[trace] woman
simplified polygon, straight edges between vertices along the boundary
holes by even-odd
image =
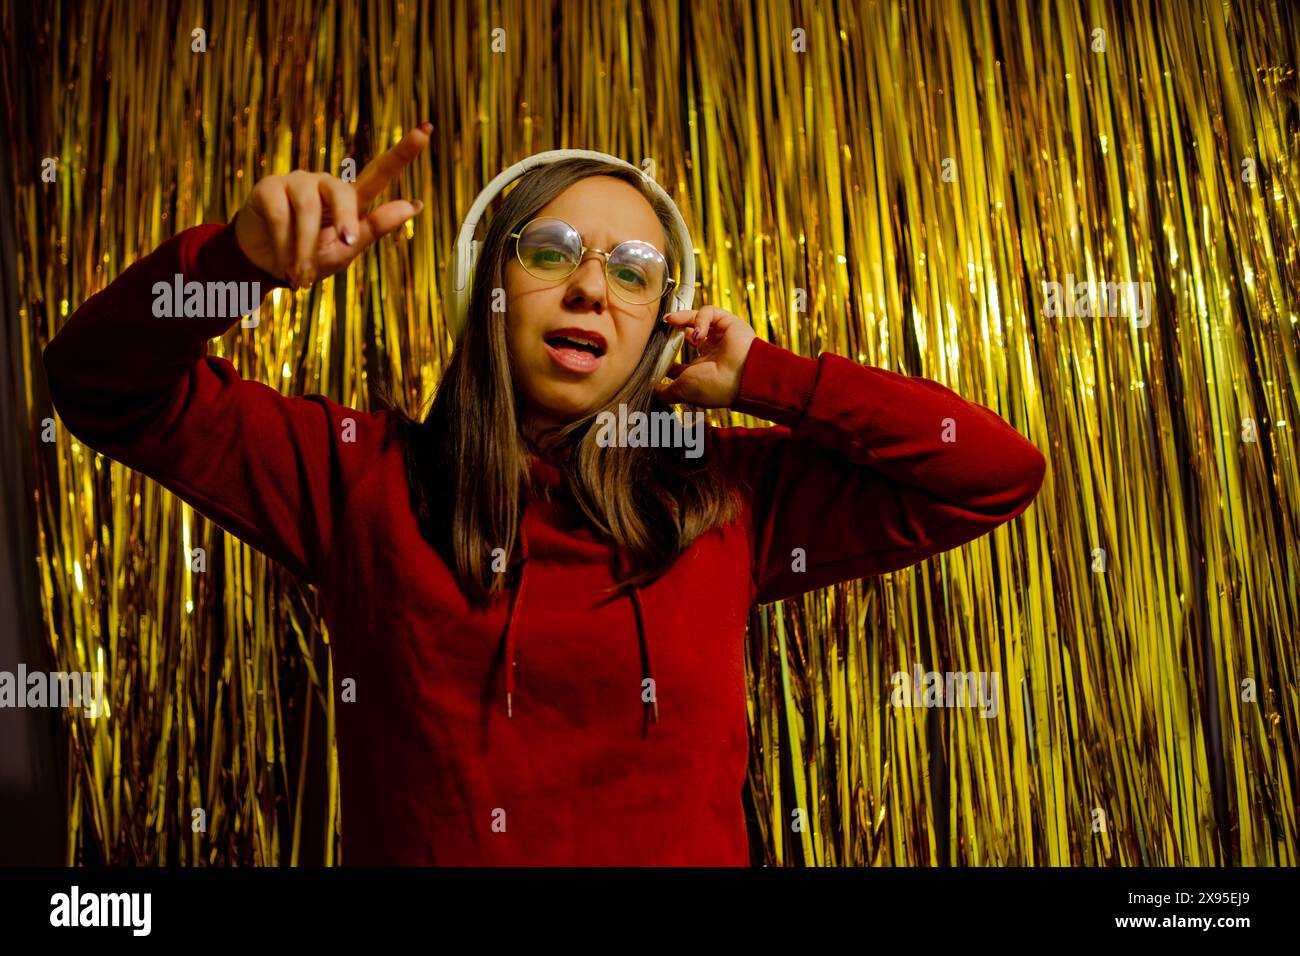
[[[154,478],[218,524],[319,588],[336,661],[344,862],[359,864],[748,864],[743,798],[748,752],[743,642],[749,608],[834,583],[901,568],[971,540],[1024,511],[1044,478],[1044,456],[993,413],[934,382],[868,367],[829,352],[807,359],[761,340],[741,318],[713,306],[665,315],[665,289],[685,249],[672,248],[666,216],[634,172],[585,160],[532,169],[501,202],[477,263],[468,321],[426,420],[417,423],[391,409],[362,413],[318,395],[291,397],[239,377],[229,361],[207,355],[206,342],[234,324],[235,317],[156,318],[150,307],[158,282],[304,284],[345,269],[364,249],[421,211],[420,202],[370,203],[429,140],[428,123],[369,165],[354,184],[303,171],[259,181],[232,224],[193,227],[168,240],[83,304],[44,351],[52,397],[65,425],[86,444]],[[767,428],[705,428],[701,455],[597,437],[600,412],[664,411],[670,402],[731,409],[776,423]],[[698,356],[653,382],[655,359],[672,330],[686,329]],[[651,267],[626,273],[627,257],[603,254],[633,240]],[[567,264],[554,246],[558,234],[583,250]]]

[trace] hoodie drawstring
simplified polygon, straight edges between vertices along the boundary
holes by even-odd
[[[505,647],[506,689],[507,716],[512,718],[512,700],[515,683],[515,630],[516,612],[524,597],[529,555],[525,521],[521,519],[519,525],[521,544],[521,569],[519,583],[508,613],[504,637]]]
[[[506,674],[506,706],[508,719],[513,717],[513,696],[515,685],[515,625],[525,592],[529,557],[529,552],[525,520],[520,520],[521,561],[520,579],[508,612],[504,635],[504,655]],[[641,691],[644,695],[647,679],[651,693],[651,700],[643,700],[644,714],[642,736],[646,735],[650,722],[659,723],[656,685],[654,679],[639,587],[634,584],[627,587],[632,604],[637,628],[642,675]]]
[[[632,584],[629,589],[636,620],[642,667],[642,691],[644,695],[647,679],[650,683],[651,699],[643,702],[644,707],[643,736],[645,736],[652,716],[654,722],[658,724],[657,688],[653,675],[640,595],[638,585]]]

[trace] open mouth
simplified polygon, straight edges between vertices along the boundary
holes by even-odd
[[[544,336],[546,343],[558,351],[576,351],[586,353],[598,357],[603,356],[605,351],[603,341],[565,333],[552,333]]]
[[[591,373],[602,363],[606,348],[605,340],[600,334],[577,328],[557,329],[544,335],[546,350],[555,365],[568,372],[582,374]]]

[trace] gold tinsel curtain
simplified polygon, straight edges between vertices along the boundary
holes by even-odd
[[[755,610],[749,646],[753,841],[769,864],[1297,864],[1298,701],[1297,248],[1300,177],[1297,16],[1288,2],[781,2],[174,2],[5,3],[3,84],[16,220],[19,361],[20,433],[37,475],[28,495],[48,645],[59,669],[105,671],[112,698],[105,717],[66,716],[70,861],[207,864],[336,861],[347,802],[333,766],[331,670],[312,592],[147,480],[80,446],[60,428],[49,443],[40,348],[84,299],[182,227],[229,220],[256,179],[298,167],[339,172],[350,157],[360,166],[417,121],[432,120],[435,141],[399,184],[433,208],[342,276],[267,302],[260,326],[211,343],[249,378],[367,408],[385,381],[414,408],[430,393],[447,358],[445,266],[460,219],[477,191],[507,164],[547,147],[591,147],[654,166],[696,235],[700,297],[746,317],[763,337],[810,356],[824,350],[939,381],[996,410],[1049,455],[1048,479],[1029,512],[985,538],[907,570]],[[891,674],[921,669],[999,672],[1001,713],[892,708]],[[1044,315],[1044,281],[1150,281],[1150,321]],[[211,560],[196,573],[185,557],[201,546]]]

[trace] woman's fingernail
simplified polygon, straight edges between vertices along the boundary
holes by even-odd
[[[422,200],[417,199],[411,204],[414,206],[415,212],[417,215],[421,212],[424,207]]]
[[[355,238],[349,230],[345,228],[340,230],[340,235],[341,241],[346,245],[351,246],[355,243]]]
[[[428,121],[420,123],[418,127],[421,131],[426,133],[426,134],[431,132],[433,128],[433,124]]]

